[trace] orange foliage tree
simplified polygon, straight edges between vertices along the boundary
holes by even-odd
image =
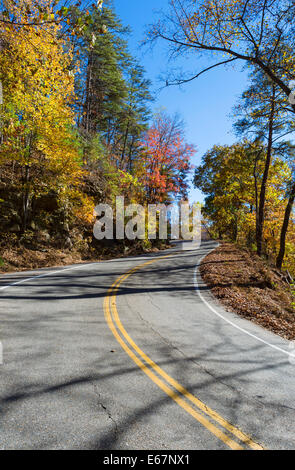
[[[183,123],[177,116],[171,117],[162,112],[157,114],[150,128],[146,133],[142,143],[144,150],[137,169],[137,173],[146,190],[147,200],[152,203],[157,202],[169,202],[174,195],[185,199],[187,198],[188,183],[187,178],[192,168],[191,160],[196,151],[194,146],[185,142],[185,136]]]

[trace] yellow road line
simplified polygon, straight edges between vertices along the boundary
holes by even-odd
[[[217,423],[240,440],[244,444],[256,450],[263,450],[262,446],[256,443],[247,435],[231,424],[193,395],[174,379],[171,377],[141,350],[128,334],[121,321],[116,306],[116,294],[121,284],[136,271],[159,260],[165,259],[173,255],[169,255],[151,260],[131,269],[116,280],[109,290],[104,303],[104,308],[106,320],[112,332],[117,340],[125,351],[140,368],[155,383],[169,396],[204,426],[231,448],[237,450],[243,450],[243,447],[218,428],[207,419],[188,404],[181,396],[187,399]],[[129,344],[148,365],[149,367],[140,360],[123,340],[117,330],[116,326]],[[178,394],[165,383],[149,369],[152,368],[180,393]]]

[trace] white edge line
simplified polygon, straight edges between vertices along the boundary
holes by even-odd
[[[7,289],[16,285],[19,285],[30,281],[36,279],[45,277],[71,270],[79,269],[89,267],[87,266],[92,266],[100,263],[88,263],[90,264],[86,264],[77,266],[73,266],[68,268],[62,269],[55,271],[51,271],[44,274],[35,276],[18,281],[7,285],[0,288],[0,291]]]
[[[200,290],[197,278],[197,273],[200,265],[203,259],[215,249],[214,247],[212,250],[211,250],[203,256],[200,258],[199,262],[194,271],[194,283],[195,289],[201,299],[212,312],[216,315],[235,328],[251,337],[264,344],[289,356],[290,358],[290,352],[287,351],[264,340],[253,334],[241,327],[240,327],[225,317],[221,314],[213,307],[206,300],[203,296]]]

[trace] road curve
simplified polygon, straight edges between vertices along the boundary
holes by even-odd
[[[214,300],[199,275],[198,266],[201,260],[216,244],[206,240],[198,250],[186,251],[168,250],[160,254],[2,276],[0,282],[1,339],[4,350],[4,362],[0,369],[0,398],[1,402],[0,449],[291,449],[295,449],[294,417],[295,366],[290,359],[290,344],[273,334],[226,311]]]

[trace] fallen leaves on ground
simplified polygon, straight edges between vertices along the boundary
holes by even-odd
[[[203,261],[200,269],[202,277],[211,290],[213,294],[228,310],[233,311],[243,317],[256,323],[289,340],[295,339],[295,311],[292,305],[294,298],[284,277],[279,271],[271,267],[256,255],[231,243],[222,243],[219,247],[208,255]]]

